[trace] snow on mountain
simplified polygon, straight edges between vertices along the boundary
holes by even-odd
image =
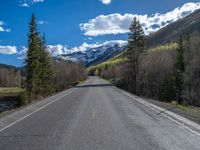
[[[71,53],[62,54],[57,56],[57,58],[60,58],[72,61],[77,61],[81,62],[87,66],[89,66],[95,64],[100,63],[118,54],[122,51],[127,47],[127,41],[119,40],[114,40],[112,41],[107,41],[103,43],[91,44],[84,43],[84,44],[79,47],[74,47],[76,48],[71,49]]]

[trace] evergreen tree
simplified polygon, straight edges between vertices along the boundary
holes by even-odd
[[[41,85],[40,83],[41,92],[40,90],[42,96],[47,96],[51,94],[55,91],[54,86],[55,76],[51,60],[51,56],[47,49],[45,37],[45,35],[44,35],[41,40],[41,49],[40,66],[40,71],[41,69],[40,76]]]
[[[51,60],[51,56],[47,50],[45,38],[45,36],[42,38],[39,37],[39,33],[37,31],[37,25],[35,15],[34,17],[34,13],[31,18],[31,21],[29,26],[28,43],[28,48],[25,61],[26,65],[26,71],[27,75],[26,80],[26,85],[28,93],[30,99],[35,99],[39,97],[37,96],[47,96],[53,93],[54,91],[54,82],[55,80],[54,73]]]
[[[182,101],[182,94],[184,83],[183,74],[185,70],[184,57],[183,41],[183,39],[181,36],[178,43],[178,48],[176,50],[176,65],[175,63],[176,71],[176,77],[175,81],[176,91],[176,99],[178,103],[181,103]]]
[[[35,15],[33,14],[31,18],[31,21],[29,25],[28,43],[28,48],[25,60],[26,66],[26,85],[29,98],[29,99],[33,99],[38,93],[39,72],[38,67],[39,69],[40,61],[40,45],[41,41],[39,37],[39,35],[37,31],[37,25]]]
[[[127,76],[128,84],[129,91],[133,93],[138,94],[137,87],[137,81],[138,71],[139,59],[140,55],[143,51],[145,46],[145,35],[143,29],[140,24],[139,21],[135,18],[134,18],[129,29],[130,31],[128,41],[128,49],[126,55],[127,53],[128,63],[128,69]]]

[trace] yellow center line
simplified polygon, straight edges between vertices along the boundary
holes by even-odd
[[[93,110],[92,114],[92,118],[95,119],[96,118],[96,114]]]
[[[92,118],[95,119],[96,117],[96,113],[94,111],[92,114]]]

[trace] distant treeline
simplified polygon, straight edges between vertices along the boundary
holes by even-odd
[[[24,76],[21,74],[23,74],[22,72],[23,70],[19,68],[7,65],[0,64],[0,87],[21,87],[24,79]]]
[[[87,74],[86,73],[85,68],[82,64],[74,62],[67,62],[66,60],[62,60],[62,59],[58,61],[53,60],[53,65],[55,72],[55,79],[54,83],[56,90],[56,92],[58,92],[68,88],[71,86],[75,85],[76,84],[80,82],[78,81],[82,81],[86,79],[87,78]]]
[[[55,86],[55,90],[58,92],[68,88],[72,85],[73,85],[86,78],[85,68],[82,64],[73,62],[69,62],[65,60],[59,59],[61,60],[56,60],[52,59],[52,63],[55,70],[54,70],[56,75],[54,76],[56,77],[55,80],[51,81],[53,82]],[[0,65],[0,87],[20,87],[24,88],[25,86],[26,77],[25,68],[19,68],[12,66],[1,64]]]
[[[123,55],[102,64],[89,68],[89,74],[96,74],[104,78],[112,80],[117,86],[135,94],[149,98],[156,99],[162,101],[166,101],[170,102],[175,100],[179,103],[183,103],[195,106],[200,106],[200,32],[195,32],[189,35],[183,35],[179,40],[172,42],[168,44],[158,46],[153,48],[149,48],[145,47],[145,38],[138,22],[134,20],[130,29],[132,34],[129,37],[129,47]]]

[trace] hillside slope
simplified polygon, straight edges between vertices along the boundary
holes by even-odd
[[[182,19],[179,20],[173,23],[172,23],[156,32],[150,35],[147,39],[148,46],[153,46],[166,43],[177,40],[181,35],[186,35],[196,31],[200,31],[200,9]]]

